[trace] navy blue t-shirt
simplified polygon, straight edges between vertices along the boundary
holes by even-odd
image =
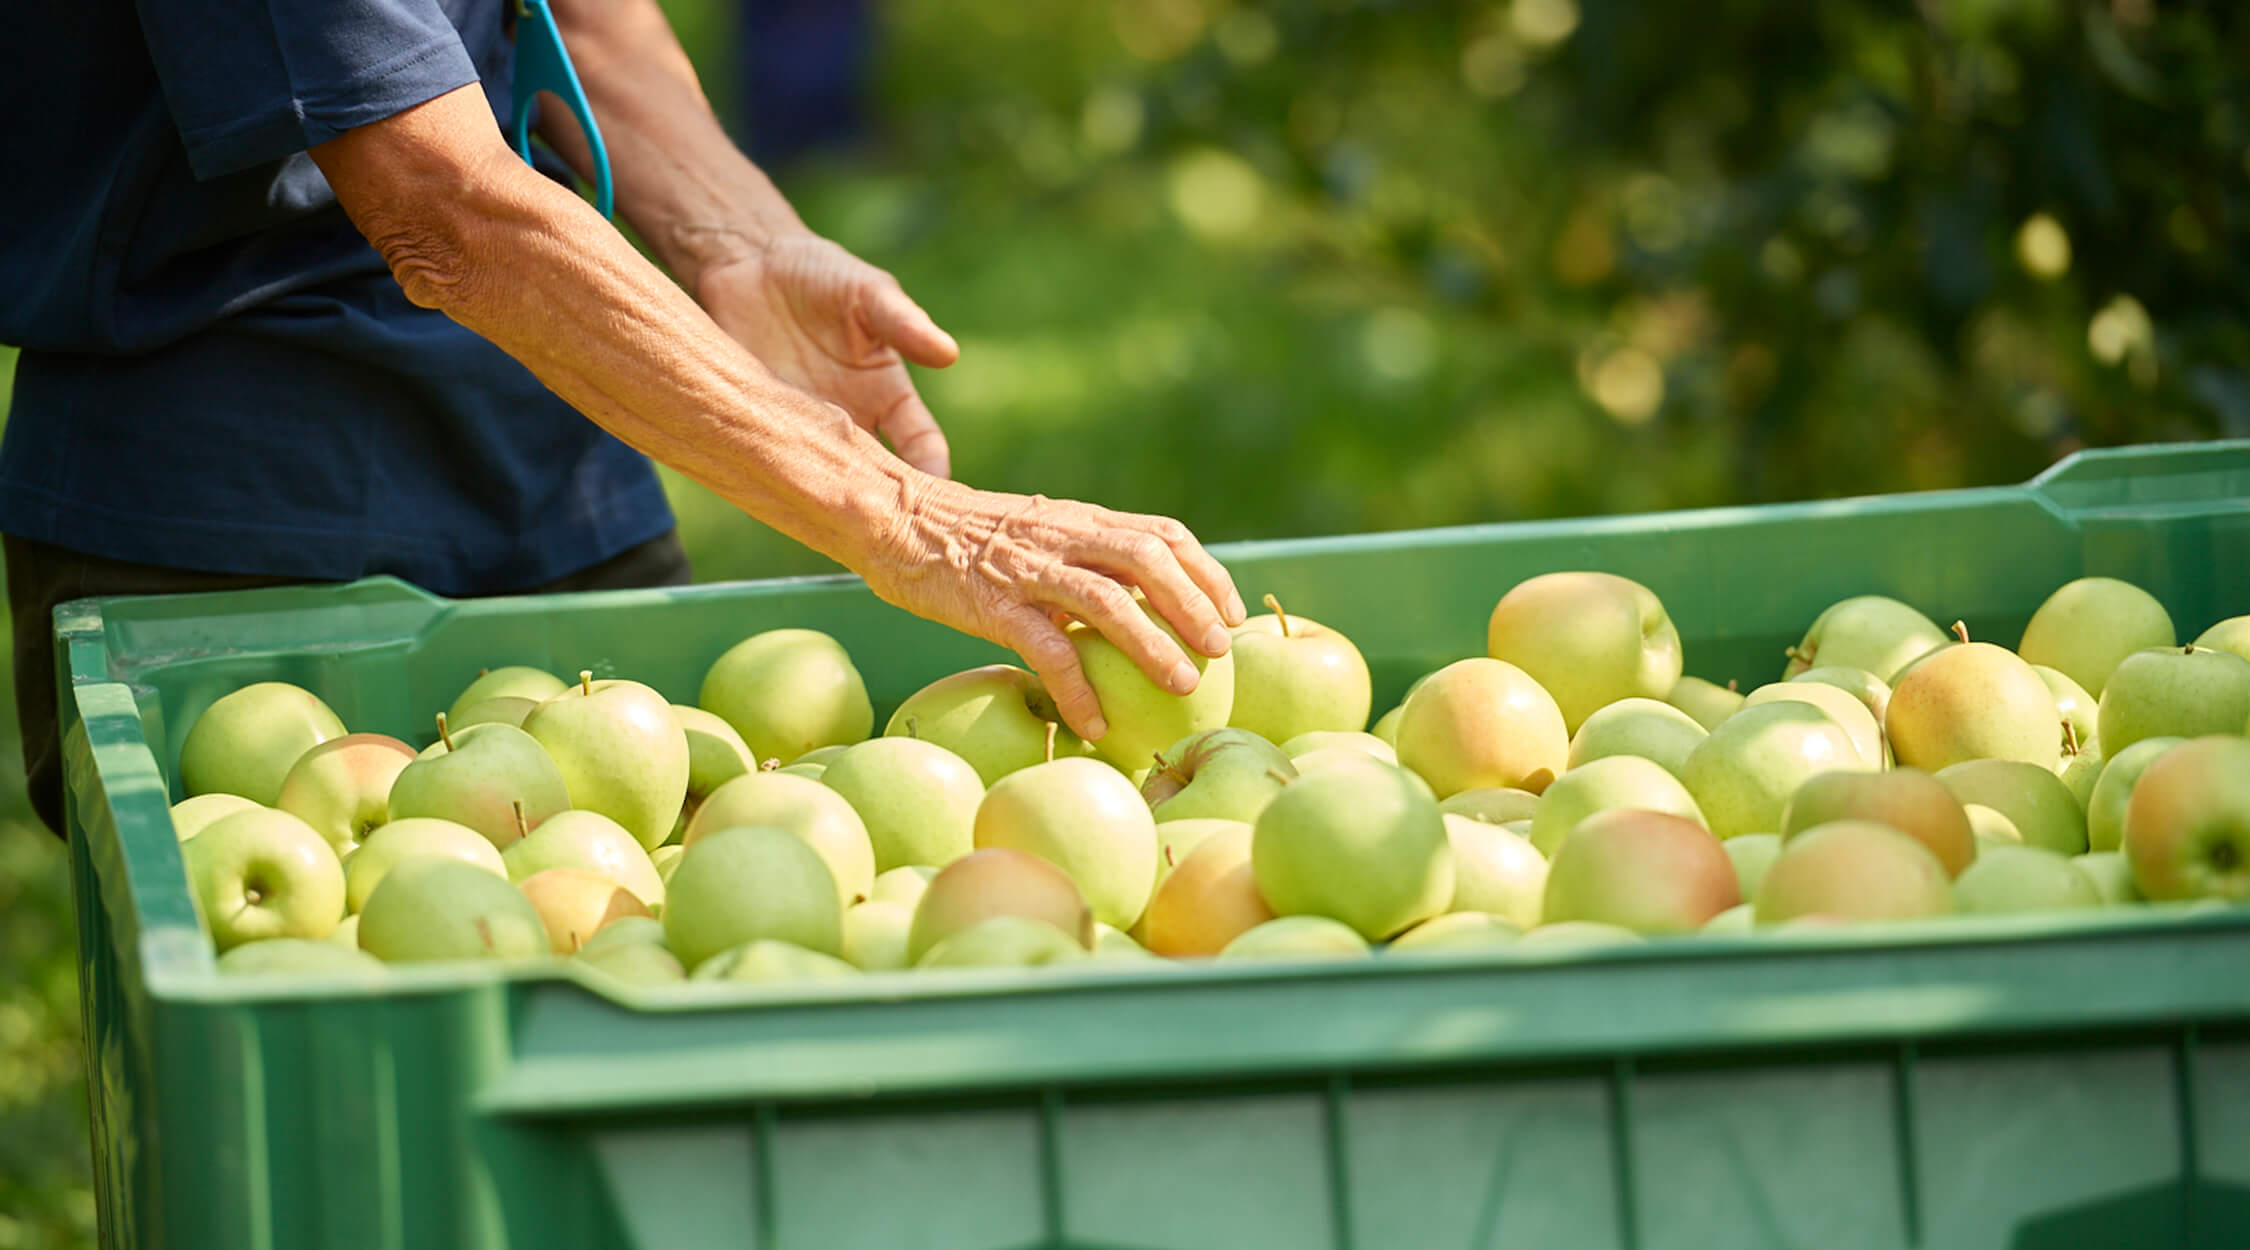
[[[305,148],[480,80],[499,118],[506,112],[513,55],[502,0],[76,0],[16,6],[0,50],[0,191],[0,341],[22,346],[0,464],[0,531],[114,559],[200,570],[328,580],[391,572],[448,595],[520,589],[567,575],[666,532],[673,520],[649,462],[571,409],[498,348],[437,312],[414,307],[341,210]]]

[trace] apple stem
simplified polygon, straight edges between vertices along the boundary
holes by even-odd
[[[591,670],[582,670],[578,673],[583,695],[591,696],[591,687],[592,675]]]
[[[489,674],[491,670],[487,667],[480,667],[478,675],[479,678],[483,677]]]
[[[1960,643],[1965,644],[1970,643],[1970,637],[1965,621],[1957,620],[1951,625],[1951,630]]]
[[[520,839],[529,835],[529,829],[523,801],[516,800],[511,802],[516,828]]]
[[[1808,668],[1812,666],[1812,654],[1796,646],[1785,647],[1785,658],[1806,664]]]
[[[1287,614],[1275,595],[1269,592],[1263,595],[1262,601],[1277,617],[1281,634],[1285,638],[1290,636],[1290,623]]]
[[[1730,678],[1726,684],[1726,688],[1729,692],[1736,693],[1740,693],[1738,679]]]
[[[906,737],[918,739],[918,715],[909,715],[905,721]]]
[[[440,712],[435,716],[440,740],[448,752],[454,750],[454,745],[450,736],[447,713]]]
[[[2082,745],[2076,732],[2074,724],[2067,719],[2062,722],[2063,736],[2067,755],[2074,757],[2082,753]]]
[[[1184,786],[1190,784],[1191,779],[1181,773],[1177,767],[1166,762],[1162,751],[1153,751],[1152,755],[1155,761],[1157,771],[1173,779]]]
[[[1177,866],[1177,862],[1175,854],[1175,848],[1167,844],[1163,849],[1164,862],[1167,868],[1173,868]]]
[[[1278,783],[1286,785],[1297,779],[1284,774],[1277,769],[1270,768],[1265,772],[1268,776]]]
[[[1046,762],[1053,762],[1055,758],[1055,751],[1059,727],[1058,722],[1048,721],[1045,728],[1044,757]]]
[[[763,772],[769,772],[777,770],[781,765],[779,757],[770,757],[760,762],[759,769]]]

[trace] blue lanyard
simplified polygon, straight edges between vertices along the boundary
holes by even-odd
[[[513,0],[517,14],[510,132],[519,155],[530,161],[530,121],[536,96],[545,90],[562,100],[578,120],[587,141],[595,174],[596,206],[605,218],[614,218],[613,181],[604,141],[547,0]]]

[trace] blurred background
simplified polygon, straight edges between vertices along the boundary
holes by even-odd
[[[966,481],[1181,516],[1208,542],[2017,482],[2080,446],[2249,434],[2250,18],[2238,4],[2139,0],[1706,1],[1108,0],[1034,7],[1015,0],[667,0],[714,102],[815,228],[892,271],[963,344],[958,366],[919,378]],[[82,1244],[92,1229],[67,873],[61,845],[26,822],[12,712],[0,737],[0,1248]],[[820,571],[826,563],[675,479],[674,498],[700,577],[714,580]]]

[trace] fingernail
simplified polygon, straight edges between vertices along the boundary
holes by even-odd
[[[1083,738],[1087,741],[1096,741],[1104,737],[1108,731],[1108,727],[1104,719],[1098,717],[1088,723]]]
[[[1231,644],[1231,634],[1224,626],[1214,625],[1207,634],[1202,649],[1206,655],[1216,656],[1225,653]]]
[[[1184,695],[1192,691],[1198,682],[1200,674],[1192,662],[1183,661],[1172,670],[1168,684],[1175,693]]]
[[[1225,613],[1227,623],[1238,625],[1244,622],[1247,618],[1246,608],[1238,592],[1230,592]]]

